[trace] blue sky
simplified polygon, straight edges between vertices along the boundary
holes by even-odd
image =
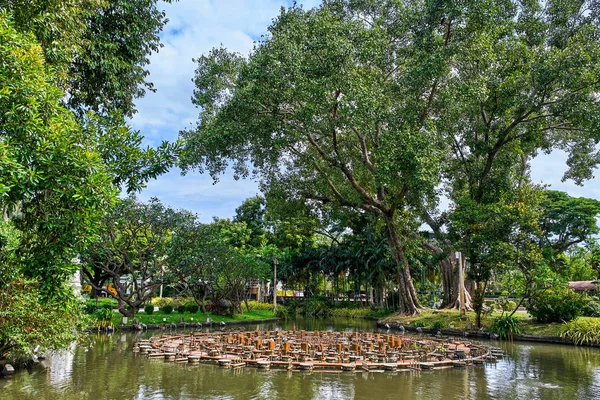
[[[196,122],[198,111],[191,103],[193,88],[192,78],[196,67],[191,58],[197,57],[222,44],[231,50],[246,54],[251,50],[254,41],[264,34],[272,19],[278,15],[280,8],[289,6],[292,1],[280,0],[180,0],[176,3],[163,5],[169,21],[161,36],[164,47],[150,58],[150,80],[155,84],[156,92],[147,94],[136,102],[138,112],[131,121],[131,125],[145,136],[147,145],[155,145],[164,140],[176,140],[179,131]],[[234,181],[231,174],[224,175],[216,185],[209,176],[192,172],[182,177],[179,170],[175,169],[151,182],[139,196],[143,200],[156,196],[165,204],[175,208],[182,208],[198,213],[202,221],[210,221],[212,217],[231,218],[243,200],[259,193],[257,183],[250,180]],[[597,177],[580,188],[571,182],[562,183],[560,179],[565,169],[565,153],[555,152],[538,158],[532,162],[532,174],[534,181],[551,185],[553,189],[566,191],[573,196],[582,196],[600,199],[600,181]],[[297,1],[306,9],[319,5],[320,0]]]

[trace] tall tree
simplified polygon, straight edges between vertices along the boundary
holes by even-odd
[[[111,183],[111,179],[93,142],[85,135],[72,113],[61,104],[62,92],[56,85],[56,76],[47,69],[40,46],[32,37],[17,30],[9,15],[3,10],[0,14],[0,138],[0,205],[4,213],[0,235],[0,358],[13,354],[29,354],[36,343],[49,348],[65,346],[75,338],[80,319],[78,304],[66,282],[79,267],[73,260],[80,251],[95,238],[101,227],[101,217],[111,206],[117,193]]]
[[[235,170],[241,177],[249,174],[247,160],[253,161],[266,189],[275,185],[284,188],[287,199],[299,199],[314,206],[329,205],[375,214],[385,222],[388,240],[397,270],[400,287],[401,313],[409,314],[419,313],[419,303],[410,273],[404,242],[398,225],[403,219],[414,220],[412,209],[432,200],[438,177],[438,148],[435,135],[424,122],[430,106],[429,95],[431,82],[443,69],[443,62],[436,61],[433,50],[444,46],[445,28],[428,23],[430,8],[420,3],[414,4],[331,1],[319,9],[305,11],[297,7],[284,10],[269,29],[269,35],[257,45],[248,60],[219,48],[199,58],[193,102],[202,109],[197,129],[181,132],[186,145],[183,169],[207,169],[215,176],[224,170],[228,159],[235,160]]]
[[[450,152],[443,158],[445,180],[451,200],[457,205],[472,204],[467,208],[475,212],[481,208],[492,207],[510,191],[518,190],[527,180],[529,162],[537,153],[561,149],[568,153],[568,169],[563,178],[580,183],[590,177],[599,157],[596,146],[600,139],[600,102],[597,95],[600,84],[600,26],[598,2],[577,0],[521,1],[503,1],[441,2],[448,15],[442,21],[450,33],[451,57],[450,72],[435,84],[432,106],[437,131],[445,141]],[[470,228],[463,231],[462,244],[469,243],[477,233],[478,215],[472,214]],[[425,219],[436,229],[433,217]],[[478,257],[475,253],[466,255],[472,259]]]
[[[153,84],[145,79],[149,74],[146,68],[149,63],[149,55],[157,51],[163,46],[158,35],[168,21],[164,12],[158,9],[158,2],[172,3],[172,0],[103,0],[92,2],[93,6],[85,14],[84,22],[85,28],[80,44],[81,50],[70,64],[68,73],[69,79],[68,84],[70,96],[68,102],[70,107],[78,111],[91,110],[101,115],[117,110],[130,118],[135,112],[134,99],[143,97],[146,90],[155,91]]]
[[[104,229],[98,240],[90,245],[81,253],[81,261],[84,265],[83,272],[95,290],[111,295],[107,288],[98,285],[95,273],[101,273],[109,278],[117,292],[118,309],[125,316],[133,316],[138,308],[148,301],[168,274],[168,251],[174,228],[173,210],[166,208],[156,199],[151,199],[147,204],[141,203],[133,196],[119,202],[114,210],[104,218]]]
[[[545,200],[542,205],[543,211],[540,222],[542,233],[540,244],[546,247],[550,247],[553,252],[557,254],[567,251],[570,247],[584,242],[600,232],[597,219],[600,214],[600,201],[593,199],[572,197],[563,192],[550,190],[545,191]]]
[[[246,199],[235,211],[236,213],[233,219],[233,222],[245,223],[251,234],[250,245],[256,247],[263,245],[266,239],[267,229],[266,215],[265,200],[262,196],[256,196]]]
[[[171,4],[171,0],[0,0],[0,8],[9,12],[18,30],[34,34],[41,47],[47,66],[55,72],[58,84],[68,95],[64,100],[80,117],[88,110],[104,115],[117,110],[129,117],[135,112],[134,100],[143,96],[146,90],[154,90],[152,83],[147,81],[148,72],[146,68],[149,63],[148,56],[162,47],[159,35],[167,21],[165,13],[156,6],[161,1]]]
[[[47,73],[38,45],[28,36],[17,31],[5,14],[0,19],[0,29],[3,45],[0,49],[0,86],[2,90],[0,97],[0,149],[2,153],[0,191],[0,204],[4,206],[19,203],[19,212],[12,221],[20,233],[20,243],[18,251],[22,271],[26,276],[39,280],[42,291],[51,296],[78,267],[72,262],[77,251],[87,244],[98,231],[100,218],[111,204],[116,193],[111,185],[111,180],[92,141],[82,134],[81,128],[70,112],[60,104],[61,92],[54,84],[54,76]]]

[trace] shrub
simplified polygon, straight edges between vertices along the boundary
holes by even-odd
[[[501,309],[505,312],[509,312],[513,311],[516,307],[517,305],[515,301],[507,300],[503,300],[505,301],[501,301],[500,304]]]
[[[192,304],[187,306],[188,311],[193,314],[197,313],[199,309],[199,306],[196,304]]]
[[[441,321],[435,321],[432,325],[432,329],[437,330],[443,329],[445,327],[445,323]]]
[[[154,310],[154,306],[151,304],[147,304],[144,308],[145,313],[149,315],[153,314]]]
[[[173,306],[171,305],[166,305],[162,307],[161,310],[163,312],[166,314],[168,314],[172,313],[173,309]]]
[[[600,304],[596,301],[591,301],[583,308],[582,313],[582,315],[588,317],[600,317]]]
[[[586,295],[579,294],[565,286],[563,287],[558,287],[539,292],[530,298],[529,303],[527,308],[529,312],[534,318],[540,322],[567,322],[572,320],[581,315],[589,301]]]
[[[99,298],[97,299],[87,299],[85,303],[84,310],[87,314],[94,314],[96,311],[101,309],[112,310],[118,307],[118,303],[117,300],[110,298]]]
[[[113,314],[112,310],[101,308],[103,309],[98,309],[95,314],[95,318],[96,326],[99,329],[103,329],[107,327],[112,325],[111,319],[112,319]]]
[[[276,313],[276,317],[281,318],[287,319],[289,315],[289,313],[287,307],[280,305],[278,305]]]
[[[303,313],[307,316],[317,316],[322,317],[330,315],[331,311],[327,301],[322,298],[316,296],[304,301],[303,306]]]
[[[423,321],[415,321],[413,324],[414,327],[421,327],[421,328],[425,327],[425,325]]]
[[[486,306],[492,309],[495,309],[497,306],[497,304],[495,300],[485,300],[485,302],[484,302]]]
[[[151,300],[151,304],[160,308],[161,309],[165,306],[169,305],[172,306],[173,304],[173,299],[168,297],[157,297],[159,298],[154,298]]]
[[[335,308],[330,310],[329,314],[333,317],[358,318],[367,318],[371,312],[371,308]]]
[[[247,308],[245,303],[243,303],[243,307],[247,310],[272,310],[273,308],[273,304],[271,303],[266,303],[255,301],[248,301]]]
[[[191,297],[179,297],[172,299],[172,304],[176,310],[178,307],[183,305],[183,306],[187,307],[191,305],[196,304],[195,300]]]
[[[177,307],[177,311],[180,313],[185,313],[185,312],[187,308],[185,305],[180,305]]]
[[[576,345],[583,344],[600,344],[600,320],[588,319],[578,319],[565,323],[562,328],[560,336],[573,341]]]
[[[518,326],[518,321],[515,317],[509,316],[502,316],[494,319],[491,330],[499,335],[499,340],[512,340],[513,336],[520,333]]]

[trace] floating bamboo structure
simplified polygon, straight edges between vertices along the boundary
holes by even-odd
[[[457,367],[462,368],[488,361],[494,362],[497,358],[502,356],[502,350],[463,340],[415,337],[407,335],[375,334],[368,332],[300,331],[278,331],[248,331],[210,332],[153,337],[148,340],[142,340],[134,345],[133,352],[151,358],[162,358],[166,361],[185,362],[192,364],[203,362],[213,363],[225,368],[255,367],[262,370],[278,368],[294,371],[310,371],[314,370],[355,372],[360,371],[384,371],[434,369],[448,367]]]

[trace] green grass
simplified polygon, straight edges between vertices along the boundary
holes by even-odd
[[[475,324],[476,317],[474,312],[467,312],[466,319],[461,317],[458,310],[425,310],[420,315],[412,317],[404,317],[392,316],[385,319],[386,322],[398,322],[404,325],[412,325],[418,321],[422,322],[425,328],[433,328],[433,326],[441,324],[447,329],[466,330],[469,323]],[[513,316],[518,319],[518,326],[520,333],[524,335],[547,336],[559,337],[562,330],[563,323],[540,323],[531,318],[529,314],[517,312]],[[501,312],[495,312],[490,315],[482,316],[482,325],[484,330],[489,330],[495,318],[500,316]],[[586,318],[591,319],[600,320],[600,318]]]
[[[135,317],[142,323],[146,324],[179,323],[182,317],[186,323],[195,322],[199,322],[204,323],[207,317],[207,315],[200,313],[192,314],[188,312],[182,314],[175,311],[169,314],[158,311],[150,315],[143,313],[138,313]],[[236,314],[232,317],[208,313],[208,316],[214,322],[226,322],[241,321],[258,320],[275,318],[274,313],[270,310],[249,310],[241,314]],[[112,320],[113,325],[118,326],[122,325],[122,314],[114,312]],[[129,318],[128,324],[132,323],[133,318]]]

